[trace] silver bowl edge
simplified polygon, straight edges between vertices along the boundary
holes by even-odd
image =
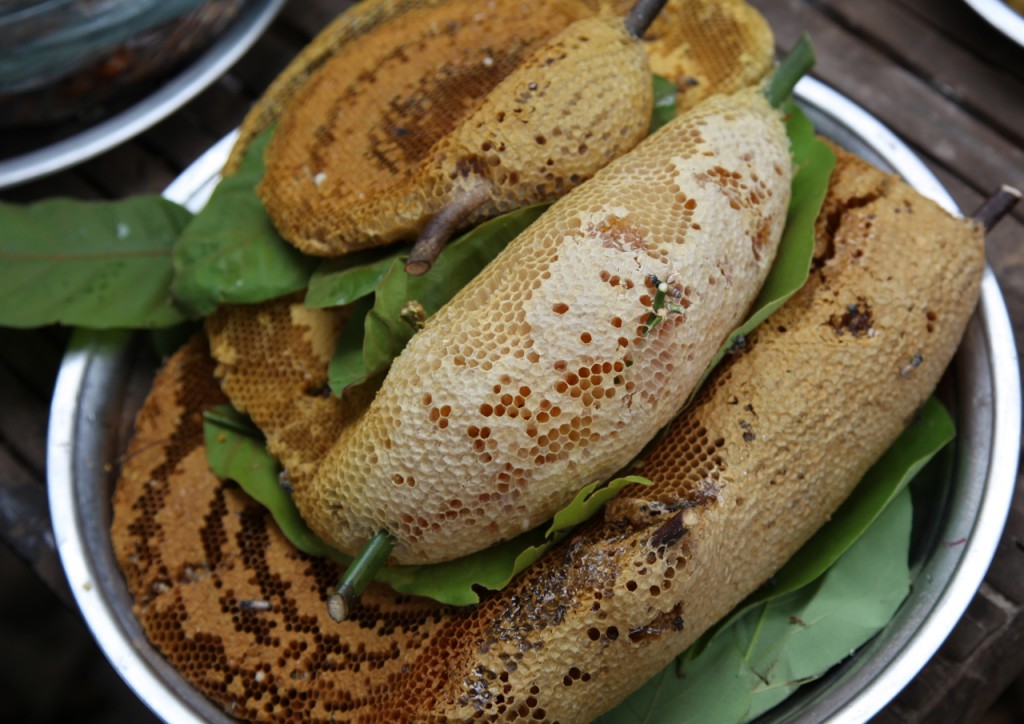
[[[994,28],[1024,48],[1024,16],[1018,13],[1001,0],[964,0],[971,8]]]
[[[162,120],[196,96],[219,78],[254,44],[281,9],[286,0],[250,0],[243,7],[224,33],[183,70],[163,84],[155,91],[128,108],[73,135],[41,148],[0,161],[0,189],[47,176],[92,158],[136,136]]]

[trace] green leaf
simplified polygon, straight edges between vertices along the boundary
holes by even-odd
[[[907,485],[954,436],[952,421],[940,402],[929,398],[913,422],[867,473],[849,498],[832,517],[773,578],[773,586],[760,589],[690,647],[679,659],[686,678],[678,679],[674,663],[600,721],[612,724],[670,721],[742,722],[777,704],[804,682],[816,678],[883,627],[904,597],[908,583],[909,497]]]
[[[953,421],[944,407],[936,398],[932,397],[926,401],[911,424],[867,472],[852,493],[820,530],[773,576],[772,585],[756,592],[694,645],[688,655],[699,653],[709,640],[753,607],[797,590],[811,583],[819,577],[861,536],[865,533],[891,502],[938,452],[955,437]]]
[[[322,261],[310,279],[304,302],[305,306],[312,308],[321,308],[345,305],[373,293],[391,266],[394,259],[400,256],[407,256],[410,247],[386,247],[357,252]]]
[[[322,289],[347,290],[336,297],[350,301],[366,294],[372,279],[378,279],[373,287],[374,299],[372,308],[364,315],[353,314],[353,320],[363,319],[362,335],[354,327],[341,335],[330,366],[339,373],[330,377],[331,390],[340,395],[346,386],[377,377],[388,369],[392,361],[404,348],[416,330],[402,319],[402,310],[410,302],[418,302],[428,316],[436,312],[487,265],[514,238],[538,218],[550,204],[540,204],[511,212],[487,221],[448,244],[427,273],[421,276],[410,275],[403,269],[408,251],[403,249],[365,265],[339,271]],[[361,340],[361,365],[354,355],[352,344]],[[325,292],[314,297],[317,305],[332,295]]]
[[[438,564],[418,566],[398,566],[383,568],[378,574],[377,579],[399,592],[424,596],[451,605],[472,605],[481,601],[477,587],[496,591],[504,588],[516,574],[534,562],[556,542],[546,540],[542,528],[536,528],[526,534],[471,555]]]
[[[751,720],[781,702],[799,686],[817,678],[871,638],[889,622],[909,590],[910,576],[907,562],[912,519],[909,492],[900,494],[870,528],[817,583],[751,609],[733,626],[726,630],[699,656],[678,667],[673,662],[647,684],[598,721],[602,724],[643,724],[691,722],[733,723]]]
[[[594,724],[723,724],[742,721],[751,707],[752,693],[760,683],[758,677],[745,663],[743,642],[736,637],[723,639],[686,669],[686,679],[680,679],[677,666],[673,663],[667,666],[611,711],[597,718]]]
[[[330,388],[338,394],[349,387],[366,383],[371,376],[371,371],[368,367],[363,348],[365,319],[372,307],[372,299],[363,297],[356,302],[339,335],[335,352],[328,364],[328,383]]]
[[[263,174],[263,153],[272,132],[268,130],[251,144],[237,173],[224,179],[218,184],[206,206],[183,231],[174,249],[175,276],[172,291],[179,304],[198,315],[208,315],[221,303],[258,303],[305,288],[318,260],[304,255],[282,239],[271,222],[255,190]]]
[[[786,698],[799,686],[818,678],[869,640],[889,622],[910,590],[910,574],[908,564],[912,509],[909,491],[905,491],[896,497],[880,516],[877,523],[848,550],[825,575],[813,585],[764,604],[762,610],[753,611],[738,622],[734,634],[748,644],[746,662],[763,682],[752,692],[752,705],[746,719],[752,719]]]
[[[427,596],[452,605],[471,605],[479,602],[478,588],[501,590],[519,573],[531,565],[573,528],[588,519],[623,488],[631,484],[652,485],[651,481],[638,476],[629,476],[612,480],[606,486],[594,482],[578,492],[572,501],[556,514],[546,532],[543,525],[514,539],[464,557],[443,563],[426,566],[393,567],[382,571],[378,579],[400,592]]]
[[[268,510],[283,533],[296,548],[308,555],[333,557],[334,551],[323,543],[308,527],[280,482],[281,465],[266,450],[263,436],[250,420],[228,405],[220,405],[204,413],[204,442],[211,471],[219,477],[236,481],[244,491]]]
[[[676,99],[677,89],[674,83],[657,74],[653,74],[653,91],[654,99],[649,130],[649,134],[654,132],[676,117],[677,110],[676,105]]]
[[[786,223],[775,261],[746,321],[731,333],[714,357],[691,396],[691,400],[710,374],[729,350],[742,343],[742,339],[788,300],[806,281],[812,260],[814,247],[814,227],[828,188],[828,183],[835,165],[835,154],[827,144],[816,136],[813,126],[803,113],[791,100],[783,105],[795,172],[792,180],[791,194]]]
[[[191,218],[189,211],[161,197],[146,195],[115,201],[89,202],[53,198],[25,206],[0,202],[0,325],[16,327],[37,327],[57,323],[99,329],[168,327],[182,322],[186,317],[172,302],[170,291],[172,277],[171,250],[175,239]]]
[[[547,534],[550,537],[556,533],[568,530],[588,519],[602,507],[606,502],[614,497],[624,488],[631,484],[652,485],[651,481],[643,477],[635,475],[631,475],[613,479],[606,484],[593,483],[580,490],[571,502],[555,514]]]
[[[650,481],[635,475],[611,481],[604,489],[597,489],[596,483],[581,490],[547,530],[540,526],[514,539],[461,558],[438,564],[419,566],[387,566],[378,571],[375,579],[388,585],[398,592],[426,596],[450,605],[470,605],[480,602],[478,589],[499,590],[507,585],[515,575],[533,563],[572,528],[596,513],[604,502],[626,485],[639,483],[649,485]],[[281,466],[266,450],[263,436],[250,420],[227,405],[220,405],[204,413],[204,434],[208,463],[216,476],[236,481],[244,491],[268,509],[282,533],[300,550],[310,555],[329,557],[344,566],[351,562],[351,557],[328,546],[304,522],[287,491],[279,484]]]

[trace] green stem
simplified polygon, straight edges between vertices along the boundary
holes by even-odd
[[[661,317],[658,312],[665,306],[665,300],[668,288],[666,283],[658,282],[654,299],[652,303],[652,309],[647,318],[643,332],[644,337],[661,321]]]
[[[357,554],[340,581],[328,598],[328,612],[332,619],[339,622],[346,619],[353,606],[379,569],[383,567],[395,544],[395,539],[388,531],[381,530],[374,534]]]
[[[793,48],[780,63],[769,80],[765,90],[765,95],[773,107],[778,108],[790,95],[797,82],[814,66],[815,58],[809,37],[805,32]]]

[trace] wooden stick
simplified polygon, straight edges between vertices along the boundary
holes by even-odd
[[[468,217],[489,199],[492,186],[489,181],[482,180],[469,188],[457,192],[448,202],[427,224],[415,243],[405,266],[406,271],[412,275],[421,275],[429,271],[446,243]]]
[[[625,17],[625,25],[628,32],[636,38],[641,38],[668,0],[637,0]]]
[[[1004,184],[1001,188],[982,203],[971,217],[982,224],[986,232],[990,231],[1002,218],[1010,212],[1022,196],[1022,192],[1014,187]]]
[[[339,622],[346,619],[357,600],[376,573],[385,563],[395,544],[395,537],[383,530],[373,535],[358,553],[346,571],[342,579],[329,596],[327,602],[328,612],[333,620]]]

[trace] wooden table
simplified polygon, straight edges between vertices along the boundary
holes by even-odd
[[[1024,50],[999,34],[958,0],[752,0],[773,25],[780,50],[789,48],[803,30],[809,31],[820,59],[813,74],[866,108],[910,144],[920,154],[965,211],[971,212],[986,194],[1005,182],[1024,187]],[[225,77],[177,113],[134,140],[72,170],[1,192],[0,199],[23,202],[59,194],[85,198],[107,198],[161,191],[189,162],[240,122],[247,107],[303,43],[348,3],[342,0],[292,1],[261,41]],[[1018,483],[1018,493],[996,557],[982,587],[952,636],[912,684],[879,717],[880,721],[970,722],[978,720],[1000,693],[1024,671],[1024,493]],[[7,542],[63,600],[70,600],[62,575],[55,562],[47,518],[38,514],[45,502],[45,442],[49,400],[67,333],[62,329],[28,331],[0,330],[0,528]],[[1024,208],[1019,208],[988,238],[988,259],[1001,283],[1018,339],[1024,339]]]

